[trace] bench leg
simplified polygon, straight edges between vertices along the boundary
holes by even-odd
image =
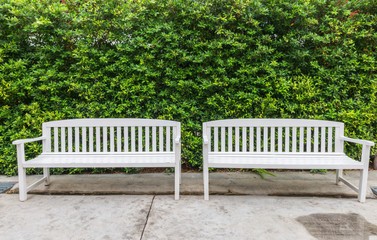
[[[336,169],[336,184],[339,185],[340,183],[340,177],[343,177],[343,169]]]
[[[203,168],[203,175],[204,191],[204,200],[209,200],[209,173],[208,168],[209,167],[205,166]]]
[[[179,200],[180,188],[180,176],[181,178],[180,167],[178,166],[176,166],[175,171],[175,200]]]
[[[368,174],[368,170],[363,169],[360,173],[360,178],[359,187],[358,198],[359,202],[365,202],[366,198],[367,182]]]
[[[27,199],[27,191],[26,174],[26,169],[22,167],[20,167],[18,168],[19,186],[19,200],[22,201],[26,201]]]
[[[50,169],[48,168],[43,168],[43,174],[46,179],[45,180],[45,186],[51,185],[50,184]]]

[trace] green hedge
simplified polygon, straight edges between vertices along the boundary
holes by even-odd
[[[56,0],[0,0],[0,174],[16,175],[16,148],[11,144],[12,140],[40,136],[42,122],[60,119],[95,117],[150,118],[182,121],[183,157],[184,165],[201,168],[201,122],[229,118],[296,118],[333,120],[345,122],[347,136],[377,141],[377,91],[376,62],[377,30],[377,1],[341,0],[337,1],[321,0],[138,0],[130,1],[70,0],[63,4]],[[29,144],[28,157],[40,152],[40,144]]]

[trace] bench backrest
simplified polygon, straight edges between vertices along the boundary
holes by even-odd
[[[220,120],[203,123],[203,136],[207,136],[209,143],[208,151],[212,153],[237,152],[276,153],[338,153],[343,152],[343,145],[339,137],[344,135],[344,124],[340,122],[317,120],[289,119],[231,119],[229,120]]]
[[[71,120],[62,120],[43,123],[42,130],[42,135],[48,138],[43,143],[43,151],[55,153],[110,153],[146,153],[159,152],[163,153],[175,151],[174,139],[180,136],[180,123],[175,121],[146,119],[73,119]]]

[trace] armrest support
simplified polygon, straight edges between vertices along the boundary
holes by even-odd
[[[373,146],[375,145],[375,143],[371,141],[365,140],[356,139],[343,136],[339,138],[341,139],[340,140],[351,142],[364,145]]]
[[[16,145],[20,144],[24,144],[25,143],[39,141],[47,139],[46,137],[42,136],[40,137],[28,139],[24,139],[18,140],[13,141],[12,144]]]
[[[180,143],[181,136],[179,134],[175,139],[175,143],[178,144]]]
[[[203,136],[203,143],[205,144],[209,144],[209,141],[207,136]]]

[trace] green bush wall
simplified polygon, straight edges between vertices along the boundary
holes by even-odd
[[[12,140],[41,136],[41,123],[52,120],[76,118],[101,118],[120,117],[169,119],[182,122],[183,159],[184,165],[200,169],[202,163],[201,152],[201,123],[205,121],[230,118],[292,118],[321,119],[341,121],[345,123],[347,136],[377,141],[377,109],[376,105],[377,89],[376,65],[377,27],[377,1],[279,0],[160,0],[108,1],[94,0],[70,1],[66,4],[50,0],[0,0],[0,174],[16,175],[16,148],[11,144]],[[40,151],[40,144],[28,144],[28,156],[32,157]]]

